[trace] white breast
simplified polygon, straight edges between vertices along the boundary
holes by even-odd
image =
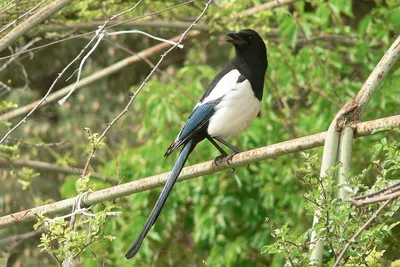
[[[220,103],[215,108],[216,112],[210,119],[209,125],[207,130],[209,135],[213,137],[220,137],[226,139],[238,135],[247,128],[248,128],[255,118],[260,110],[261,103],[255,96],[249,81],[246,80],[239,84],[236,84],[234,88],[228,92]]]

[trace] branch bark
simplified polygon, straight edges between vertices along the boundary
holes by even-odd
[[[241,166],[245,166],[249,164],[272,158],[321,146],[324,144],[328,132],[323,132],[263,147],[240,153],[234,156],[230,165],[225,160],[217,166],[213,165],[213,160],[186,167],[182,171],[178,181],[182,181],[217,172]],[[91,205],[136,193],[163,186],[168,178],[169,173],[164,173],[145,178],[105,189],[89,193],[83,201],[85,205]],[[16,225],[24,222],[36,220],[36,214],[41,213],[46,216],[48,216],[71,210],[77,198],[69,198],[61,201],[19,212],[6,216],[0,217],[0,229]],[[355,137],[359,137],[373,134],[375,130],[383,127],[383,126],[396,128],[400,127],[400,115],[380,119],[356,124],[355,126]]]
[[[393,184],[375,192],[367,194],[363,196],[353,197],[355,198],[350,198],[349,201],[354,205],[358,207],[359,207],[370,204],[381,202],[391,198],[395,199],[396,198],[400,197],[400,182]],[[375,197],[375,196],[381,194],[383,195],[379,196]]]
[[[383,56],[361,88],[355,99],[345,104],[345,105],[335,117],[330,126],[328,132],[328,137],[324,147],[323,157],[320,176],[322,180],[326,175],[326,171],[335,165],[338,155],[337,150],[339,146],[339,138],[340,132],[344,125],[345,118],[348,118],[351,123],[359,120],[361,114],[384,78],[399,58],[400,52],[400,35],[397,38]],[[312,250],[310,261],[310,265],[318,266],[321,264],[322,260],[324,241],[318,238],[317,233],[313,230],[311,234],[311,243],[310,250]],[[319,220],[320,211],[315,209],[313,224],[313,228]],[[346,140],[349,137],[343,136]],[[346,135],[350,135],[349,131]],[[349,110],[352,106],[353,108]]]
[[[25,21],[16,27],[0,40],[0,52],[2,51],[10,45],[17,39],[22,36],[48,18],[58,11],[72,2],[74,0],[55,0],[55,1],[44,7],[41,10],[30,17]]]

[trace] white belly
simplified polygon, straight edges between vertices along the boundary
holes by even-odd
[[[246,79],[243,83],[237,84],[235,88],[228,92],[228,93],[221,102],[217,105],[215,114],[210,118],[209,125],[207,130],[209,135],[213,137],[219,137],[226,139],[238,135],[250,126],[260,110],[261,103],[255,96],[252,90],[249,82]]]

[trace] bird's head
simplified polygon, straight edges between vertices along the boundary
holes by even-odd
[[[233,44],[236,50],[236,54],[258,54],[259,56],[266,55],[266,49],[265,44],[263,40],[256,31],[249,29],[245,29],[237,32],[230,32],[226,34],[226,41]]]

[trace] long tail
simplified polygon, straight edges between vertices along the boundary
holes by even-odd
[[[156,221],[170,193],[184,165],[189,155],[194,148],[196,144],[192,139],[186,144],[185,144],[175,164],[165,185],[145,225],[138,237],[129,250],[125,256],[127,260],[135,256],[139,250],[144,239],[149,231]]]

